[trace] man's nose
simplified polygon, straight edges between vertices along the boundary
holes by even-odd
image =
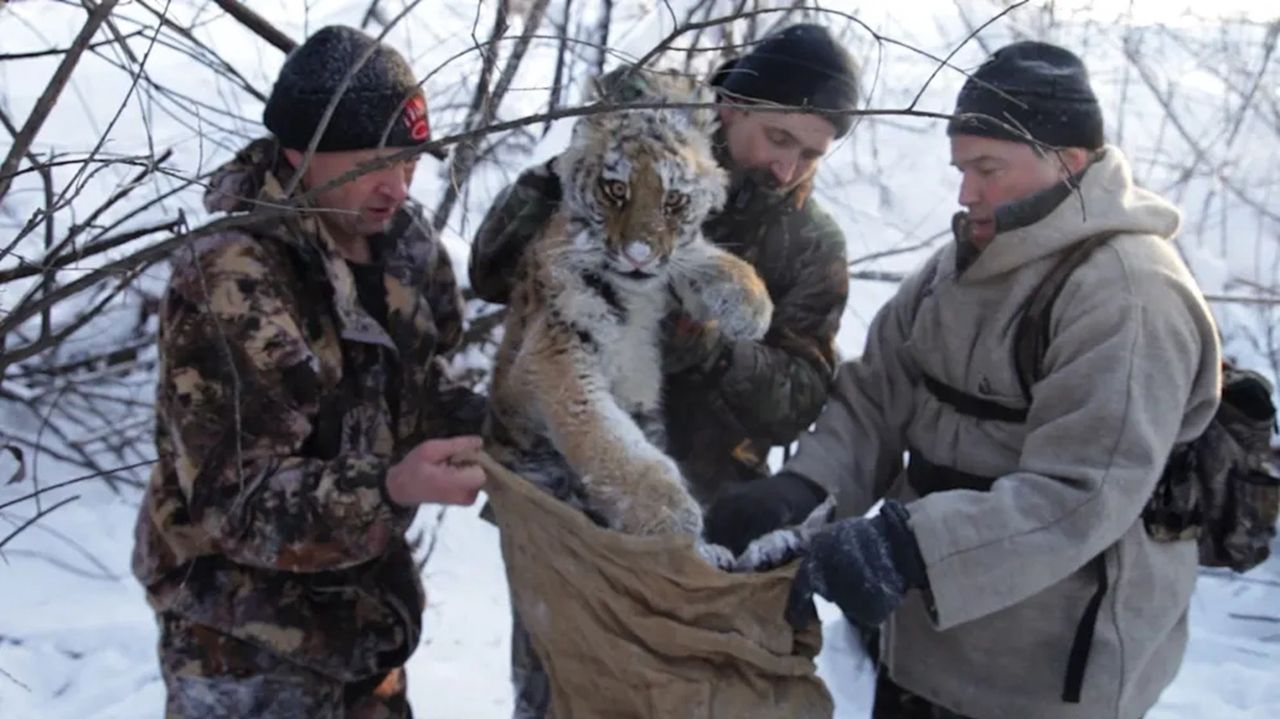
[[[795,157],[789,154],[771,164],[771,171],[774,177],[780,185],[785,187],[791,183],[795,174],[797,162]]]
[[[978,182],[968,173],[962,174],[962,179],[959,191],[958,203],[965,207],[972,207],[980,203],[981,198],[981,194],[978,187]]]
[[[379,188],[387,197],[397,203],[402,202],[408,198],[409,192],[408,182],[399,168],[394,168],[394,172],[389,172],[384,178]]]

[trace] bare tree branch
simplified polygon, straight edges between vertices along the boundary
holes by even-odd
[[[854,258],[847,263],[849,267],[897,255],[907,254],[930,247],[939,240],[951,234],[951,230],[943,230],[915,244],[902,247],[895,247]]]
[[[540,26],[549,0],[533,0],[525,16],[523,33],[515,44],[491,93],[486,93],[483,84],[477,87],[477,99],[481,100],[469,127],[473,129],[491,125],[531,42],[532,37]],[[477,154],[477,136],[471,140],[460,142],[454,152],[445,193],[435,212],[433,226],[438,232],[445,226],[462,189],[466,186],[475,167]],[[495,21],[495,39],[505,32],[505,10],[499,9],[500,19]]]
[[[63,54],[68,52],[73,48],[57,48],[48,50],[19,53],[0,53],[0,62],[14,60],[34,59],[39,58]],[[120,40],[113,38],[88,45],[85,49],[92,50],[105,46],[115,44]],[[124,36],[125,40],[142,34],[142,30],[136,30]]]
[[[163,240],[129,255],[106,264],[82,277],[22,306],[16,307],[0,321],[0,337],[4,336],[46,307],[89,288],[103,279],[156,261],[163,258],[183,244],[198,238],[234,229],[246,229],[269,226],[288,213],[288,209],[264,210],[247,215],[239,215],[221,218],[191,232]],[[9,363],[5,354],[0,353],[0,375]]]
[[[914,108],[926,91],[929,86],[943,68],[950,66],[950,60],[972,39],[978,35],[985,29],[1015,10],[1025,5],[1029,0],[1019,0],[992,17],[972,31],[968,35],[962,42],[958,43],[936,67],[919,89],[916,95],[907,107]]]
[[[5,160],[0,165],[0,200],[6,195],[20,161],[27,152],[48,115],[52,110],[78,62],[93,37],[116,5],[119,0],[103,0],[90,11],[88,18],[60,63],[48,85],[36,102],[31,113],[16,137]]]
[[[124,245],[146,236],[161,232],[176,233],[186,226],[185,217],[181,215],[175,219],[140,228],[84,245],[79,252],[72,254],[49,255],[40,263],[25,263],[16,268],[0,272],[0,285],[16,280],[34,276],[51,269],[61,269],[83,260]]]
[[[0,548],[16,537],[25,530],[41,519],[47,516],[58,509],[81,497],[78,495],[73,495],[37,512],[36,514],[21,524],[17,528],[0,540]]]
[[[217,5],[229,15],[282,52],[288,53],[297,47],[297,42],[255,12],[236,0],[214,0]]]
[[[365,29],[372,21],[377,21],[381,24],[385,24],[381,17],[381,13],[379,7],[380,0],[372,0],[363,15],[360,25],[361,29]]]

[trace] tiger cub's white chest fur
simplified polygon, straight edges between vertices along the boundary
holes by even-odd
[[[561,289],[551,303],[579,332],[582,340],[591,346],[601,376],[608,384],[609,392],[625,411],[632,412],[654,410],[657,406],[662,385],[659,325],[669,306],[669,295],[663,287],[633,287],[627,282],[597,271],[579,269],[571,266],[555,270]]]

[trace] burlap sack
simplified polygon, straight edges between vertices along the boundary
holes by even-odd
[[[512,600],[550,677],[553,719],[675,719],[830,718],[834,712],[831,696],[815,672],[814,660],[822,638],[816,622],[797,636],[782,617],[795,564],[761,574],[729,574],[710,567],[697,556],[689,539],[676,537],[636,537],[606,530],[485,456],[479,457],[490,478],[486,488],[498,522]]]

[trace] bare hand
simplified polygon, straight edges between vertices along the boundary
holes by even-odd
[[[398,463],[388,471],[386,482],[387,495],[398,505],[409,507],[425,503],[471,505],[487,479],[481,467],[466,462],[467,456],[479,450],[483,440],[477,436],[460,436],[451,438],[427,440],[415,447]]]

